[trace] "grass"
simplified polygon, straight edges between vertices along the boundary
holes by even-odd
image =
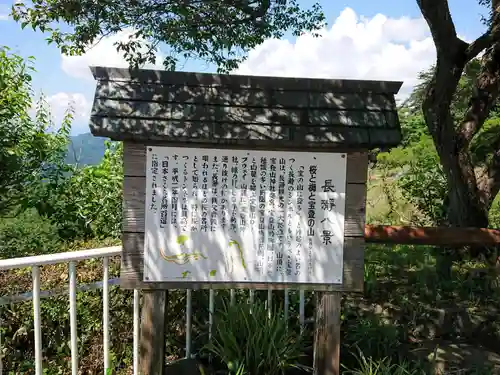
[[[454,265],[451,279],[446,281],[440,280],[435,271],[435,259],[432,248],[419,246],[376,246],[367,247],[365,263],[365,292],[363,296],[347,296],[344,302],[344,360],[354,366],[372,366],[376,363],[390,367],[406,361],[405,366],[421,367],[423,361],[426,366],[445,358],[448,362],[446,370],[450,370],[458,365],[473,369],[478,367],[477,361],[489,366],[491,361],[483,357],[497,352],[496,359],[500,367],[500,319],[497,314],[500,308],[499,290],[491,278],[471,272],[484,265],[470,261]],[[443,353],[439,357],[433,351],[437,348]],[[446,356],[453,351],[453,359]],[[359,356],[358,347],[365,357]],[[388,373],[379,369],[377,373]]]

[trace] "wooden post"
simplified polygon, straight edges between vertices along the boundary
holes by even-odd
[[[142,316],[141,325],[140,354],[140,375],[160,375],[164,373],[165,365],[165,347],[166,343],[165,328],[166,313],[168,302],[168,290],[154,290],[150,291],[144,291],[143,298]]]
[[[316,317],[315,321],[314,358],[313,363],[314,371],[314,375],[340,375],[340,354],[341,296],[341,292],[322,292],[317,294]]]

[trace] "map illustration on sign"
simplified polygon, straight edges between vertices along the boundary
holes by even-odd
[[[174,263],[179,265],[183,265],[193,260],[196,261],[200,259],[208,259],[206,256],[199,252],[190,252],[192,253],[186,252],[178,254],[167,255],[164,249],[160,247],[160,253],[163,259],[164,259],[168,262]],[[178,235],[176,242],[182,247],[184,247],[186,242],[189,238],[185,235]]]
[[[224,255],[225,261],[226,271],[229,275],[233,275],[234,266],[234,262],[238,262],[246,270],[246,266],[243,251],[238,241],[234,240],[230,240],[228,246],[229,248],[233,247],[238,250],[236,254],[234,251],[229,251]],[[208,259],[208,257],[199,252],[186,252],[178,254],[167,255],[164,249],[160,248],[161,257],[168,262],[177,264],[177,265],[181,266],[193,261]],[[176,243],[182,247],[184,247],[189,238],[187,235],[182,234],[177,236]],[[189,271],[183,271],[181,278],[186,279],[191,272]],[[211,277],[216,275],[216,270],[211,270],[209,273]]]
[[[148,282],[201,282],[252,283],[265,282],[335,284],[342,283],[346,160],[345,154],[333,153],[287,152],[166,147],[149,146],[147,150],[144,280]]]

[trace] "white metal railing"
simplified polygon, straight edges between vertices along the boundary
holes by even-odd
[[[121,255],[122,248],[119,246],[53,254],[0,260],[0,271],[5,271],[32,267],[32,292],[9,296],[0,296],[0,306],[25,301],[32,299],[34,319],[35,359],[35,375],[42,375],[42,339],[40,309],[40,299],[68,293],[70,305],[70,333],[71,363],[72,375],[78,374],[77,318],[76,292],[103,288],[103,362],[105,375],[110,367],[109,353],[110,349],[109,330],[109,285],[119,285],[119,278],[109,279],[109,258]],[[41,291],[40,266],[68,263],[69,283],[69,288]],[[79,261],[103,258],[103,281],[81,285],[77,284],[77,272],[76,263]],[[139,370],[139,336],[140,314],[140,297],[138,289],[133,291],[133,374],[137,375]],[[192,303],[192,290],[186,290],[186,331],[185,354],[187,358],[191,357]],[[215,290],[209,290],[209,338],[212,334],[215,294]],[[302,328],[305,323],[305,295],[304,290],[299,290],[299,321]],[[290,302],[289,291],[287,288],[284,293],[284,303],[285,319],[288,320]],[[267,302],[269,313],[271,315],[272,291],[268,289]],[[236,290],[230,289],[230,303],[234,304],[236,300]],[[253,304],[255,296],[254,290],[249,290],[249,303]],[[2,375],[2,359],[0,355],[0,375]],[[2,346],[2,341],[0,335],[0,354]]]
[[[106,375],[109,365],[109,284],[118,285],[119,279],[109,279],[109,258],[121,255],[121,246],[111,247],[53,254],[0,260],[0,271],[6,271],[31,267],[32,279],[32,292],[13,296],[0,296],[0,306],[28,300],[33,300],[35,355],[35,375],[42,375],[42,339],[40,309],[40,299],[62,294],[66,290],[59,290],[41,291],[40,267],[50,265],[67,263],[69,275],[70,329],[71,365],[71,375],[78,375],[77,315],[76,294],[78,290],[87,290],[103,288],[103,363]],[[103,282],[77,286],[77,271],[76,262],[85,260],[103,258]],[[139,325],[139,291],[134,289],[134,302],[133,359],[134,375],[138,374],[138,347]],[[0,356],[0,375],[2,374],[2,365]]]

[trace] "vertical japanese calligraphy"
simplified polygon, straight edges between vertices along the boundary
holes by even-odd
[[[147,150],[145,222],[144,281],[154,282],[183,281],[188,282],[338,284],[342,282],[346,163],[345,154],[325,153],[290,152],[166,147],[149,146]]]

